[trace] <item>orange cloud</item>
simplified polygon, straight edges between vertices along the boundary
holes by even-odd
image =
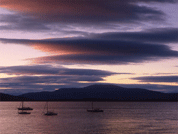
[[[163,12],[153,8],[138,5],[138,2],[149,2],[146,0],[1,0],[0,3],[0,7],[6,8],[10,10],[14,10],[20,12],[29,14],[35,16],[36,18],[40,18],[40,20],[47,20],[46,24],[47,23],[52,22],[56,22],[60,21],[61,22],[78,24],[78,23],[82,24],[93,23],[97,24],[100,22],[115,22],[130,23],[138,21],[158,21],[163,20],[164,13]],[[169,3],[173,1],[172,0],[162,1],[154,0],[150,0],[152,1],[161,3],[165,2]]]
[[[66,47],[67,46],[63,45],[58,46],[60,45],[56,45],[50,44],[52,45],[48,44],[41,44],[35,43],[37,44],[33,44],[32,47],[37,50],[38,50],[52,54],[64,55],[67,54],[75,54],[76,52],[71,51],[71,49],[70,48],[66,48]]]
[[[58,15],[57,14],[62,16],[65,15],[101,15],[105,16],[108,15],[108,16],[112,15],[116,15],[120,14],[122,16],[126,14],[129,10],[129,8],[126,9],[128,10],[125,10],[127,6],[128,8],[128,1],[130,0],[126,0],[124,3],[122,0],[113,0],[108,2],[108,1],[103,2],[99,0],[1,0],[0,3],[0,7],[6,8],[12,10],[20,11],[21,12],[32,13],[36,15],[42,14],[47,15],[52,15],[50,14],[56,15]],[[113,7],[110,5],[109,7],[109,4],[113,4],[116,3],[117,1],[117,7],[120,7],[120,9],[109,9]]]
[[[9,8],[7,9],[13,10],[25,12],[30,13],[44,13],[57,11],[56,12],[62,11],[60,12],[65,12],[67,11],[63,6],[65,5],[60,4],[60,6],[58,1],[51,0],[49,1],[45,0],[47,1],[41,0],[1,0],[0,5],[0,7]]]
[[[62,44],[48,44],[34,43],[36,44],[32,44],[32,47],[37,50],[39,50],[43,52],[48,52],[46,53],[57,55],[55,54],[60,55],[75,54],[88,54],[95,53],[97,52],[93,52],[85,50],[74,45]]]

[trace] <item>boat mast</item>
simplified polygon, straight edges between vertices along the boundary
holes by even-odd
[[[47,114],[48,112],[48,101],[47,103]]]

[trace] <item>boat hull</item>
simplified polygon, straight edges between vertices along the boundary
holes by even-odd
[[[18,108],[18,110],[33,110],[33,108],[27,107],[21,107],[23,108]]]
[[[43,115],[50,116],[57,115],[57,113],[52,112],[48,112]]]
[[[87,112],[105,112],[103,110],[99,109],[88,109]]]

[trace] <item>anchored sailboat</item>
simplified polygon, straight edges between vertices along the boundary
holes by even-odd
[[[44,110],[45,109],[46,109],[46,113],[45,111],[44,115],[49,116],[57,115],[57,113],[53,112],[48,110],[48,102],[46,102]]]
[[[96,108],[98,109],[95,108],[94,110],[93,105],[93,100],[92,103],[92,109],[87,109],[87,112],[103,112],[105,110],[100,109]]]

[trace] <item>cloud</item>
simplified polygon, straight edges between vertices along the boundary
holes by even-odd
[[[15,30],[32,31],[44,31],[48,30],[48,31],[52,29],[48,27],[45,23],[46,22],[40,21],[41,20],[35,18],[31,16],[28,16],[20,14],[0,14],[0,21],[1,23],[5,23],[7,25],[0,25],[0,30]]]
[[[137,1],[142,2],[147,2],[147,3],[151,2],[155,2],[168,3],[176,3],[178,1],[176,0],[133,0],[135,1],[139,2]]]
[[[147,56],[143,55],[144,56],[138,55],[128,55],[123,56],[115,55],[84,55],[77,54],[73,55],[61,55],[51,56],[41,57],[33,59],[28,59],[35,63],[50,63],[67,64],[89,64],[93,65],[104,64],[122,64],[137,63],[141,63],[147,61],[154,61],[159,60],[164,58],[166,57],[160,57],[158,56],[152,57],[148,55]]]
[[[5,84],[10,83],[14,85],[16,83],[18,85],[36,85],[34,84],[38,85],[39,84],[44,85],[42,84],[47,85],[60,85],[60,83],[66,83],[64,84],[73,83],[71,82],[79,83],[79,81],[86,81],[90,82],[103,81],[103,78],[100,76],[85,76],[77,75],[75,76],[69,75],[67,76],[20,76],[9,78],[2,78],[0,81]]]
[[[78,35],[94,32],[96,29],[101,31],[106,30],[113,31],[111,30],[121,29],[120,25],[128,27],[132,24],[142,25],[142,22],[148,22],[154,24],[158,22],[163,24],[166,17],[164,16],[167,15],[160,10],[149,6],[142,6],[151,2],[162,3],[176,3],[176,0],[150,0],[152,1],[144,0],[103,0],[105,1],[97,0],[59,0],[61,1],[53,0],[0,0],[0,8],[4,8],[13,11],[11,14],[0,14],[0,22],[4,22],[4,24],[0,26],[0,30],[22,31],[29,32],[47,32],[48,34],[57,33],[58,35],[75,36],[74,32]],[[139,4],[143,2],[145,4]]]
[[[4,73],[10,75],[16,75],[16,76],[5,78],[0,78],[0,88],[2,92],[4,88],[4,91],[4,92],[9,93],[13,93],[17,94],[30,92],[37,91],[43,91],[47,90],[50,91],[54,91],[54,89],[61,87],[77,87],[89,85],[93,83],[98,83],[96,82],[104,81],[104,77],[105,77],[117,74],[130,74],[128,73],[118,73],[107,71],[98,70],[90,69],[72,69],[66,68],[61,66],[55,67],[48,65],[35,65],[33,66],[18,66],[4,67],[0,67],[0,73]]]
[[[152,74],[155,75],[177,75],[178,73],[154,73],[156,74]]]
[[[141,2],[148,3],[146,2],[168,3],[175,3],[175,1],[171,0],[164,1],[158,0],[160,1],[154,0],[149,1],[147,0],[112,0],[105,0],[104,2],[100,0],[89,0],[91,1],[85,0],[63,0],[59,1],[55,0],[25,0],[27,1],[21,0],[1,0],[0,5],[0,7],[6,8],[12,10],[22,13],[29,14],[47,22],[51,22],[76,23],[82,24],[89,23],[114,22],[125,22],[129,23],[131,22],[146,21],[163,20],[164,13],[156,9],[155,9],[148,7],[139,5],[138,3]]]
[[[40,50],[44,52],[49,52],[50,56],[35,58],[37,59],[30,59],[34,61],[32,62],[41,63],[47,63],[52,62],[66,64],[122,64],[135,63],[139,63],[147,61],[153,61],[168,58],[173,58],[178,57],[178,51],[172,50],[167,45],[151,43],[144,43],[136,41],[115,40],[107,39],[103,39],[81,38],[62,38],[60,39],[55,39],[37,40],[15,39],[0,39],[3,43],[17,43],[21,44],[28,45],[36,49]]]
[[[48,65],[34,65],[32,66],[18,66],[4,67],[0,67],[0,73],[4,73],[10,75],[60,75],[61,77],[64,76],[85,76],[83,77],[90,76],[97,76],[102,77],[109,76],[115,74],[119,74],[117,73],[106,71],[99,70],[87,69],[71,69],[65,68],[61,66],[59,67],[55,67]]]
[[[173,43],[178,42],[178,28],[159,28],[155,29],[151,29],[143,31],[137,32],[111,32],[99,34],[90,34],[91,38],[107,39],[116,40],[121,39],[125,40],[145,42],[149,42],[166,43]]]
[[[178,83],[178,76],[147,76],[145,77],[139,77],[133,78],[131,79],[138,80],[141,82],[170,82],[173,83],[171,82],[175,83],[173,82]]]

